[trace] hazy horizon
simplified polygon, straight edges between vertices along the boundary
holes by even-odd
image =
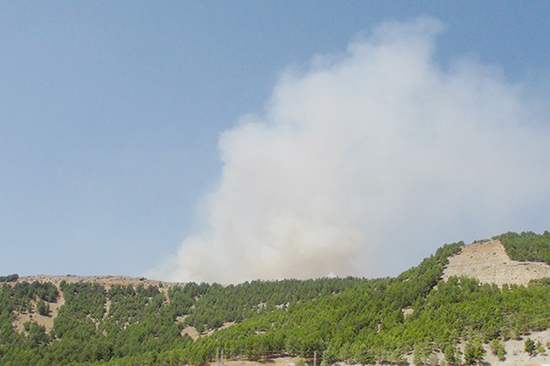
[[[445,243],[479,240],[510,231],[547,231],[550,214],[550,124],[547,101],[550,94],[550,58],[548,46],[550,5],[545,3],[499,2],[427,4],[421,1],[397,5],[377,2],[321,3],[283,2],[241,4],[208,1],[184,3],[84,4],[3,3],[0,15],[0,136],[0,267],[4,273],[151,276],[157,279],[233,282],[255,279],[304,278],[352,275],[370,277],[393,276],[420,262]]]

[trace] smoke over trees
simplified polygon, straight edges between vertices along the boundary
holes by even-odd
[[[219,149],[223,167],[219,183],[202,204],[202,227],[184,240],[177,253],[148,275],[180,281],[215,281],[226,283],[255,279],[309,278],[331,275],[391,276],[415,262],[442,242],[481,237],[496,232],[519,229],[543,230],[541,217],[548,217],[550,172],[548,157],[549,135],[539,114],[534,115],[521,87],[508,82],[499,68],[466,58],[444,62],[437,61],[436,37],[444,27],[439,21],[429,18],[420,18],[409,23],[384,22],[367,35],[352,41],[343,54],[314,56],[307,66],[286,69],[281,75],[263,112],[242,117],[236,126],[220,135]]]

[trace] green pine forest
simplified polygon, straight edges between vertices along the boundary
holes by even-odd
[[[226,286],[217,284],[193,283],[165,288],[154,286],[114,286],[108,289],[93,283],[61,283],[59,289],[51,283],[20,282],[15,274],[0,277],[0,365],[185,365],[202,365],[215,360],[217,349],[223,349],[226,358],[257,360],[286,355],[301,357],[310,363],[314,354],[324,366],[340,361],[367,364],[381,363],[406,364],[405,355],[414,355],[414,364],[429,364],[434,352],[443,352],[445,365],[471,365],[483,359],[481,344],[487,344],[504,359],[503,341],[550,327],[550,279],[532,281],[528,286],[511,286],[481,285],[476,279],[452,278],[446,283],[440,280],[449,256],[458,252],[464,243],[446,244],[418,265],[393,278],[366,279],[360,278],[325,278],[310,280],[255,281]],[[498,235],[512,260],[550,262],[550,232],[539,234],[529,232]],[[35,309],[42,314],[47,314],[60,295],[61,290],[66,303],[61,307],[50,332],[34,322],[24,323],[24,332],[19,333],[13,325],[15,316]],[[200,332],[212,331],[194,341],[181,333],[185,326],[193,326]],[[547,346],[526,344],[526,349],[536,351]],[[465,352],[459,351],[458,342],[466,342]],[[236,325],[221,329],[229,321]]]

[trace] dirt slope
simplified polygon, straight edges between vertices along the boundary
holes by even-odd
[[[32,305],[32,310],[30,313],[26,312],[23,313],[15,312],[16,316],[12,324],[16,328],[19,333],[24,333],[24,324],[28,321],[33,321],[40,325],[44,326],[46,330],[46,333],[49,333],[53,327],[54,320],[57,316],[59,309],[65,302],[64,298],[60,290],[60,296],[56,302],[52,303],[48,303],[50,308],[50,312],[48,316],[44,316],[38,313],[37,308],[37,301],[31,301]]]
[[[492,240],[484,242],[464,246],[459,253],[449,258],[449,262],[444,271],[443,279],[446,281],[450,276],[464,276],[472,278],[477,278],[480,282],[496,284],[500,286],[504,284],[510,284],[527,285],[530,280],[539,278],[550,277],[550,266],[544,263],[526,262],[515,261],[511,260],[501,242],[497,240]]]

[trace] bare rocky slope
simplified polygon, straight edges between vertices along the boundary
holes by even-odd
[[[511,260],[501,242],[497,240],[490,240],[488,241],[465,245],[459,253],[449,258],[449,262],[444,271],[443,279],[446,280],[452,276],[476,278],[482,283],[488,283],[500,285],[508,284],[527,285],[531,280],[541,278],[550,277],[550,265],[545,263],[529,262],[523,262]]]

